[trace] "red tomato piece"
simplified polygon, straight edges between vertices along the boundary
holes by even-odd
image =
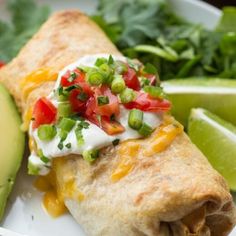
[[[140,91],[136,99],[133,101],[123,105],[128,109],[132,109],[134,108],[139,109],[143,111],[157,112],[162,111],[167,111],[170,109],[171,105],[169,101],[164,99],[157,99],[151,98],[148,94]]]
[[[2,61],[0,61],[0,68],[4,66],[6,64]]]
[[[113,135],[124,132],[125,130],[125,129],[120,123],[116,121],[112,121],[106,117],[102,117],[101,120],[101,124],[102,128],[107,134],[112,135]]]
[[[55,122],[56,118],[57,111],[56,107],[46,98],[45,97],[38,99],[37,102],[36,101],[33,111],[33,119],[34,117],[33,125],[33,129],[38,128],[40,125],[45,124],[50,124],[54,122]]]
[[[73,70],[75,71],[68,71],[62,76],[61,81],[61,85],[64,87],[68,87],[73,85],[78,84],[82,82],[85,82],[85,74],[81,71],[78,69]],[[71,78],[71,74],[74,72],[75,74],[74,73],[75,78],[71,81],[69,79]]]
[[[126,71],[123,75],[123,77],[127,87],[131,88],[137,91],[139,91],[141,87],[139,82],[138,77],[135,70],[132,68],[128,67],[127,73]]]
[[[120,112],[119,103],[117,96],[112,93],[110,89],[106,86],[103,86],[99,89],[98,87],[95,91],[96,100],[96,104],[95,113],[99,115],[109,117],[109,119],[111,115],[119,115]],[[104,105],[99,105],[97,101],[97,97],[99,96],[107,96],[109,99],[109,103]]]
[[[72,111],[80,113],[84,113],[84,112],[86,108],[86,103],[88,96],[88,94],[79,89],[74,89],[70,92],[69,99],[70,103],[72,107]],[[86,94],[84,95],[84,99],[81,99],[79,98],[81,94],[82,93]]]

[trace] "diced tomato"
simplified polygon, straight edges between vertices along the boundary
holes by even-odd
[[[96,104],[95,113],[99,115],[109,117],[109,119],[111,115],[119,115],[120,112],[119,103],[117,96],[114,95],[108,87],[103,85],[101,88],[97,88],[95,91],[96,100]],[[109,103],[104,105],[99,105],[97,101],[97,97],[99,96],[107,96],[109,99]]]
[[[6,64],[2,61],[0,61],[0,68],[4,66]]]
[[[135,101],[125,104],[123,105],[128,109],[132,109],[134,108],[139,109],[143,111],[157,112],[160,111],[167,111],[170,109],[171,105],[169,101],[164,99],[157,99],[151,98],[148,94],[140,91]]]
[[[88,98],[88,94],[79,89],[74,89],[70,92],[69,99],[70,103],[72,107],[72,110],[73,112],[84,113],[86,109],[86,103]],[[84,93],[86,97],[83,98],[85,99],[80,99],[81,92],[82,93]]]
[[[124,79],[127,87],[131,88],[137,91],[139,91],[141,87],[139,82],[138,77],[135,70],[132,68],[128,67],[127,73],[126,71],[123,75],[123,77]]]
[[[116,121],[112,121],[106,117],[102,117],[101,120],[102,129],[108,134],[111,135],[113,135],[124,132],[125,130],[125,129],[120,123]]]
[[[38,128],[40,125],[45,124],[50,124],[54,122],[55,122],[56,118],[57,110],[56,108],[47,98],[43,97],[36,101],[33,111],[33,119],[34,117],[33,125],[33,129]]]
[[[62,76],[61,81],[61,86],[66,87],[72,86],[73,85],[78,84],[82,82],[85,82],[85,74],[81,71],[78,69],[73,70],[75,71],[68,71]],[[72,76],[70,75],[74,72],[76,77],[74,79],[70,77]],[[69,80],[70,78],[74,80],[70,81]]]

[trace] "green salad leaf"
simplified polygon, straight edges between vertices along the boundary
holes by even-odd
[[[50,12],[48,6],[37,6],[34,0],[7,0],[7,7],[11,16],[10,22],[6,22],[0,21],[0,60],[7,62],[11,60],[18,52],[22,47],[32,36],[39,28],[42,24],[48,17]]]
[[[206,29],[201,25],[189,23],[174,14],[166,0],[124,0],[118,1],[100,0],[97,12],[93,18],[100,26],[123,53],[127,56],[140,59],[143,63],[150,62],[156,66],[162,80],[166,80],[176,78],[185,78],[195,76],[230,78],[236,78],[236,37],[235,33],[236,11],[236,7],[225,7],[222,17],[216,29],[211,31]]]

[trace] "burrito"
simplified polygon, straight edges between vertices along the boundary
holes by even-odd
[[[0,70],[0,79],[12,93],[21,112],[24,121],[22,128],[29,131],[29,143],[31,154],[29,158],[29,172],[42,176],[35,182],[39,189],[45,192],[44,205],[52,215],[57,216],[68,210],[82,227],[87,236],[121,236],[155,235],[166,236],[204,236],[208,235],[219,236],[228,235],[235,224],[235,207],[226,182],[210,165],[208,161],[184,133],[183,128],[169,113],[170,105],[158,84],[158,77],[153,67],[123,57],[98,26],[78,10],[68,10],[54,14],[24,47],[16,58]]]

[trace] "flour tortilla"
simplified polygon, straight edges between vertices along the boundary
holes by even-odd
[[[81,201],[70,198],[65,199],[65,203],[69,210],[88,235],[95,236],[158,236],[194,236],[221,236],[228,235],[235,224],[235,209],[231,195],[225,181],[210,165],[205,157],[191,142],[185,132],[177,137],[166,150],[149,158],[143,157],[141,151],[137,156],[137,163],[132,171],[118,182],[112,182],[110,178],[112,171],[119,161],[117,152],[119,145],[115,148],[109,147],[103,150],[101,157],[93,165],[87,164],[80,156],[70,155],[63,164],[55,164],[53,170],[57,177],[57,185],[63,188],[69,175],[76,179],[76,188],[85,195],[85,199]],[[24,112],[32,106],[37,98],[48,95],[54,86],[54,82],[45,82],[32,92],[26,102],[23,98],[19,82],[30,72],[43,67],[52,67],[57,71],[85,55],[90,55],[98,53],[107,53],[120,56],[120,53],[98,26],[82,13],[76,10],[68,10],[54,14],[42,27],[39,31],[26,45],[15,59],[0,70],[0,81],[4,83],[13,95],[20,110]],[[141,141],[144,148],[149,145],[148,138]]]

